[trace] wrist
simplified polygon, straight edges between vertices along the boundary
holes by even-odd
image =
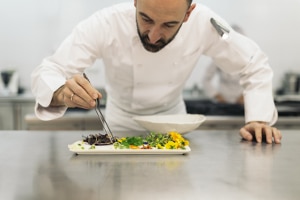
[[[52,100],[51,101],[50,106],[66,106],[64,101],[64,97],[63,92],[64,85],[62,86],[56,90],[53,94]]]

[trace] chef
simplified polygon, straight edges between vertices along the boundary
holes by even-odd
[[[244,140],[262,142],[262,138],[266,138],[267,143],[280,143],[282,137],[280,131],[271,126],[277,121],[277,111],[273,102],[272,89],[272,71],[267,61],[267,57],[253,41],[236,32],[218,15],[203,5],[194,3],[190,0],[134,0],[134,2],[120,4],[100,10],[90,17],[78,24],[53,55],[44,59],[38,67],[32,72],[32,90],[36,98],[36,105],[35,110],[37,117],[43,120],[51,120],[63,116],[68,107],[78,107],[88,109],[95,107],[95,99],[102,97],[100,92],[95,89],[82,75],[85,69],[92,65],[98,59],[102,59],[105,66],[105,73],[107,97],[106,112],[106,119],[112,130],[117,131],[144,130],[131,117],[138,115],[169,114],[186,113],[185,106],[182,95],[182,89],[201,55],[209,56],[226,72],[239,75],[241,84],[244,89],[245,111],[245,126],[240,129],[240,134]]]

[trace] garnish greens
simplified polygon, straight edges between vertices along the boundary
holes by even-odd
[[[119,139],[114,143],[114,147],[117,149],[138,149],[145,148],[145,144],[147,148],[168,149],[185,149],[185,147],[189,145],[189,141],[187,140],[180,134],[177,132],[173,131],[166,134],[151,132],[146,136],[144,137],[139,136],[137,137],[124,137]]]
[[[144,139],[140,136],[136,137],[137,136],[132,137],[124,137],[116,140],[118,141],[114,143],[114,147],[117,149],[127,149],[136,147],[140,146],[144,144]]]

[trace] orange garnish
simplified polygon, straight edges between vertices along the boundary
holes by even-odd
[[[134,145],[130,145],[129,148],[132,149],[139,149],[139,147]]]

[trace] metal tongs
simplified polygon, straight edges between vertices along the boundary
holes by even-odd
[[[112,133],[108,125],[108,124],[105,119],[104,116],[101,111],[100,106],[100,100],[98,98],[94,101],[96,102],[95,110],[98,117],[98,118],[102,124],[103,126],[103,128],[105,132],[108,136],[110,140],[111,143],[114,143],[115,142],[115,138]],[[83,73],[84,78],[90,82],[90,81],[86,75],[87,74]]]

